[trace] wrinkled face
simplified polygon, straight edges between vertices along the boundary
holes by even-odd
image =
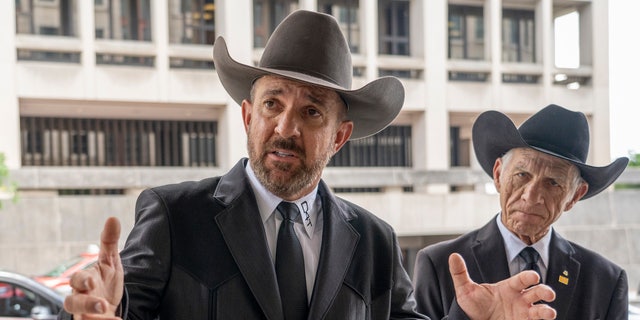
[[[248,138],[248,150],[251,165],[261,183],[272,193],[286,200],[294,200],[311,192],[320,180],[323,169],[334,154],[344,145],[351,135],[353,127],[353,122],[345,120],[346,108],[338,94],[334,91],[305,84],[274,76],[264,76],[256,81],[252,93],[252,101],[244,100],[242,104],[243,119]]]
[[[588,186],[579,177],[579,170],[571,163],[529,148],[518,148],[512,150],[506,155],[496,160],[493,171],[494,183],[500,195],[501,212],[501,219],[504,225],[527,244],[534,244],[549,231],[550,227],[561,215],[565,211],[569,210],[588,190]]]

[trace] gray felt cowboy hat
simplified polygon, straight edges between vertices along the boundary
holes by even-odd
[[[549,105],[530,117],[517,129],[513,123],[505,114],[495,111],[488,111],[481,114],[476,120],[472,130],[473,144],[477,159],[486,173],[493,177],[493,167],[496,159],[502,156],[510,149],[523,147],[531,148],[549,155],[568,161],[578,167],[582,177],[589,185],[588,191],[581,200],[591,197],[601,192],[614,182],[626,168],[629,160],[624,157],[617,159],[607,166],[599,167],[587,165],[586,161],[589,147],[589,129],[586,117],[583,113],[571,111],[556,105]]]
[[[228,93],[236,103],[241,104],[244,99],[248,99],[253,82],[260,77],[267,75],[275,75],[334,90],[339,94],[346,103],[348,110],[347,117],[355,123],[351,139],[363,138],[379,132],[391,123],[402,107],[404,99],[404,89],[400,81],[393,77],[385,77],[377,79],[358,89],[352,90],[352,63],[349,48],[336,20],[330,15],[310,11],[298,10],[286,17],[274,31],[266,45],[260,61],[257,67],[241,64],[230,57],[225,41],[222,37],[218,37],[214,44],[213,53],[214,64],[221,82]]]

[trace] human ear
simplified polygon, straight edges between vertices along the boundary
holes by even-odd
[[[571,200],[566,204],[565,209],[564,211],[568,211],[587,193],[588,189],[588,185],[586,182],[582,182],[578,188],[576,190]]]
[[[353,122],[349,120],[345,120],[339,124],[334,142],[334,153],[337,153],[344,145],[349,139],[353,131]]]
[[[242,114],[244,129],[245,127],[245,132],[248,132],[248,129],[251,119],[252,103],[246,99],[244,99],[241,106],[242,110]]]
[[[494,164],[493,171],[492,170],[493,176],[494,187],[498,190],[499,193],[500,187],[500,179],[502,168],[502,160],[501,158],[497,158]]]

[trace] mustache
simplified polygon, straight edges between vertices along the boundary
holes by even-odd
[[[298,145],[296,143],[294,139],[280,139],[276,138],[276,139],[272,141],[267,145],[268,149],[274,148],[275,149],[282,149],[295,152],[295,153],[302,154],[304,153],[304,149]]]

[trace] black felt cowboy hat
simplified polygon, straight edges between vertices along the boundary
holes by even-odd
[[[629,160],[624,157],[617,159],[607,166],[599,167],[587,165],[586,161],[589,147],[589,129],[586,117],[583,113],[571,111],[556,105],[549,105],[530,117],[518,129],[505,114],[495,111],[488,111],[481,114],[475,121],[472,132],[474,149],[478,160],[484,171],[493,177],[493,167],[496,160],[511,149],[523,147],[531,148],[549,155],[568,161],[578,167],[582,177],[589,185],[588,191],[581,199],[586,199],[600,193],[615,181],[625,169]]]
[[[385,77],[377,79],[358,89],[352,90],[352,63],[349,48],[336,20],[330,15],[310,11],[298,10],[286,17],[274,31],[266,45],[260,61],[257,67],[241,64],[230,57],[225,41],[222,37],[218,37],[214,44],[213,53],[214,64],[222,84],[230,96],[240,105],[244,99],[249,99],[252,85],[255,80],[266,75],[275,75],[334,90],[339,94],[346,103],[348,108],[347,117],[355,123],[351,139],[357,139],[372,135],[382,130],[393,121],[402,107],[404,99],[404,89],[400,81],[393,77]]]

